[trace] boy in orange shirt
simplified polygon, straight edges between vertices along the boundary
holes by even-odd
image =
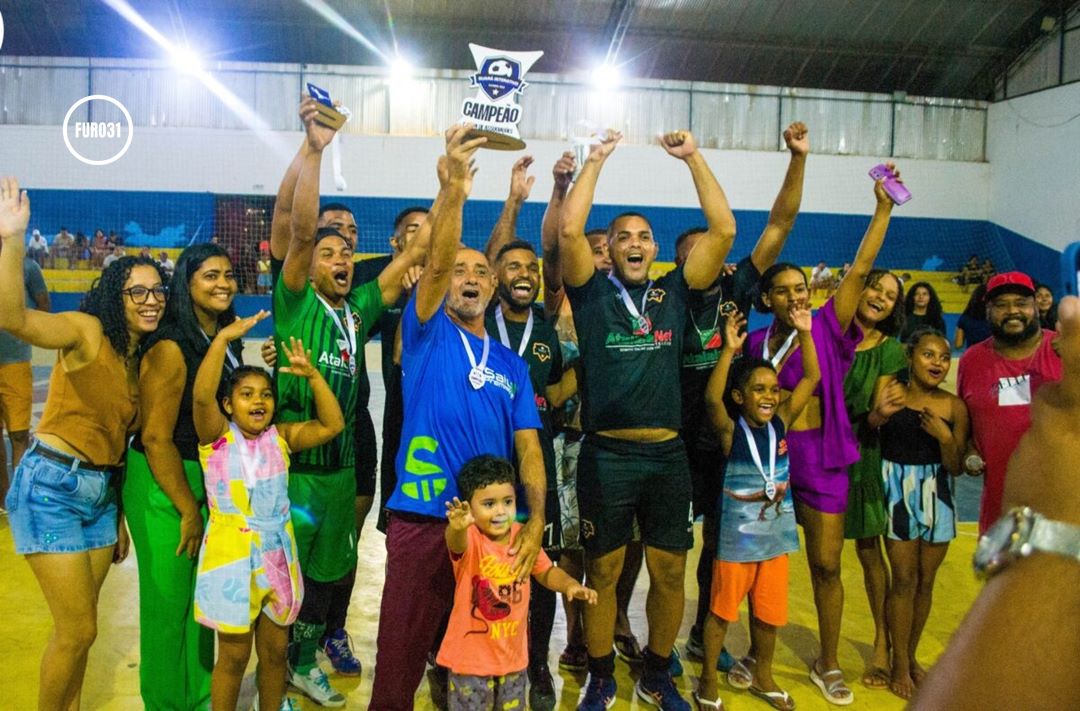
[[[508,552],[512,538],[521,527],[516,519],[515,472],[510,461],[485,454],[464,464],[458,476],[458,487],[465,502],[456,497],[448,504],[446,538],[456,580],[454,605],[437,661],[439,665],[449,668],[449,710],[525,708],[527,649],[527,624],[530,590],[529,575],[516,581],[510,573],[514,562]],[[542,550],[530,574],[546,588],[595,605],[596,591],[584,587],[557,567]]]

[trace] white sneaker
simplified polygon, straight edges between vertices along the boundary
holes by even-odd
[[[285,696],[282,701],[278,711],[300,711],[300,707],[289,697]],[[259,696],[257,691],[252,702],[251,711],[259,711]]]
[[[345,696],[331,687],[327,676],[318,665],[311,669],[307,675],[302,675],[290,669],[289,683],[321,706],[336,708],[345,706],[346,700]]]

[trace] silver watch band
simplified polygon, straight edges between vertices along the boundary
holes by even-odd
[[[1021,547],[1020,554],[1026,556],[1036,551],[1049,552],[1068,557],[1080,561],[1080,526],[1047,519],[1043,516],[1037,515],[1028,539]]]

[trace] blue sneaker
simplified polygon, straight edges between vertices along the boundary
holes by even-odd
[[[673,647],[672,652],[670,656],[669,671],[671,677],[676,678],[681,677],[684,672],[680,654],[677,648]]]
[[[687,657],[693,661],[698,662],[702,662],[704,657],[704,648],[701,633],[697,627],[692,627],[684,647]],[[725,673],[731,669],[736,661],[724,646],[716,665],[716,670]]]
[[[611,708],[614,704],[616,699],[617,686],[613,677],[597,677],[590,674],[586,688],[579,702],[578,711],[600,711]]]
[[[362,669],[361,663],[354,655],[351,648],[351,640],[344,629],[340,628],[326,635],[322,641],[321,648],[331,663],[335,672],[343,676],[360,676]]]
[[[681,697],[670,676],[666,676],[648,680],[643,677],[637,682],[635,689],[637,696],[649,705],[657,707],[665,711],[690,711],[690,704]]]

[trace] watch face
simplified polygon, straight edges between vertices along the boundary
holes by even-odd
[[[1014,535],[1018,529],[1018,520],[1016,515],[1010,512],[998,520],[979,540],[974,557],[974,564],[977,572],[990,574],[1002,563],[1010,548]]]

